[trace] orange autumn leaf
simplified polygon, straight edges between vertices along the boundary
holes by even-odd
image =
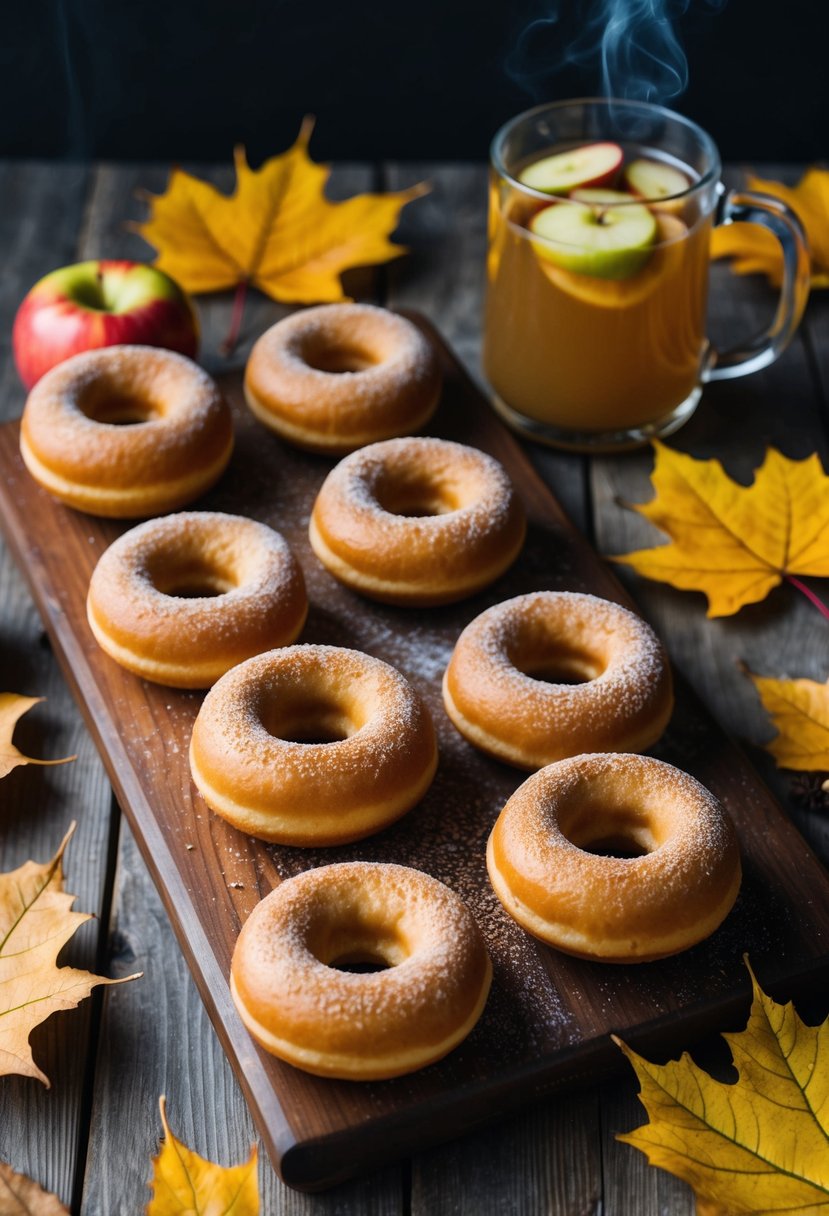
[[[31,764],[46,766],[66,763],[75,760],[75,756],[51,760],[36,759],[23,755],[12,743],[14,728],[20,717],[33,706],[45,698],[29,697],[11,693],[0,693],[0,778],[6,776],[17,766]]]
[[[339,274],[349,268],[388,261],[407,251],[389,240],[404,205],[425,192],[425,184],[397,192],[360,194],[341,202],[332,202],[323,195],[330,169],[309,159],[308,145],[313,123],[306,118],[294,146],[264,163],[259,170],[250,170],[243,147],[235,149],[236,189],[229,196],[190,174],[174,168],[164,195],[149,195],[150,217],[136,229],[159,253],[154,263],[190,292],[201,293],[235,288],[242,283],[251,283],[273,299],[285,303],[325,303],[345,300]]]
[[[17,1173],[7,1164],[0,1162],[0,1216],[69,1216],[69,1210],[54,1194],[47,1192],[27,1176]]]
[[[788,187],[781,183],[749,175],[747,185],[749,189],[770,195],[782,201],[796,213],[806,232],[811,258],[811,288],[829,288],[829,171],[813,167],[808,169],[797,186]],[[713,258],[732,258],[731,268],[738,274],[762,273],[766,275],[774,286],[781,286],[783,259],[780,244],[768,229],[755,224],[735,223],[717,227],[712,231],[711,254]]]
[[[745,487],[730,479],[717,459],[699,460],[654,442],[656,457],[651,479],[655,497],[647,504],[635,504],[631,507],[668,535],[671,543],[614,557],[646,576],[681,589],[701,591],[707,596],[709,617],[733,614],[746,604],[760,601],[784,579],[798,575],[829,577],[829,481],[815,453],[804,460],[792,460],[770,447],[752,485]]]
[[[736,1216],[737,1212],[757,1216],[818,1216],[829,1212],[829,1019],[816,1027],[802,1023],[791,1004],[779,1005],[762,991],[752,973],[754,997],[746,1030],[725,1035],[738,1077],[736,1082],[719,1082],[696,1065],[687,1053],[663,1066],[651,1063],[616,1040],[638,1074],[641,1097],[649,1122],[618,1139],[645,1152],[650,1164],[662,1167],[691,1184],[697,1197],[697,1216]]]
[[[259,1195],[257,1177],[258,1150],[255,1144],[248,1160],[239,1166],[224,1167],[205,1160],[173,1136],[166,1119],[166,1101],[162,1095],[159,1102],[164,1138],[158,1155],[153,1158],[154,1171],[150,1186],[154,1194],[146,1209],[146,1216],[259,1216]]]
[[[97,986],[125,982],[95,975],[86,971],[57,965],[57,955],[80,926],[91,918],[90,914],[70,911],[76,897],[63,890],[63,853],[75,828],[72,824],[53,859],[43,865],[29,861],[16,870],[0,875],[0,1075],[15,1074],[38,1078],[48,1089],[50,1082],[34,1062],[29,1041],[31,1031],[54,1012],[73,1008]]]
[[[829,681],[825,684],[807,679],[786,680],[759,676],[747,671],[778,734],[765,746],[780,767],[802,771],[829,772]],[[823,788],[829,788],[828,780]]]

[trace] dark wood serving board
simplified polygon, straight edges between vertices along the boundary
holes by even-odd
[[[402,670],[429,702],[438,731],[441,759],[437,778],[423,803],[392,828],[352,846],[312,851],[273,846],[242,835],[209,811],[191,784],[187,759],[190,730],[202,696],[150,685],[122,670],[99,650],[86,624],[85,599],[89,576],[101,552],[127,525],[82,516],[56,503],[30,479],[18,455],[18,423],[0,427],[0,518],[166,906],[181,945],[277,1170],[290,1185],[316,1189],[463,1130],[557,1086],[595,1078],[623,1065],[611,1031],[643,1050],[677,1050],[705,1030],[725,1027],[748,1003],[749,986],[741,958],[747,951],[764,987],[788,996],[829,974],[829,877],[736,746],[728,740],[680,680],[673,722],[654,753],[692,773],[719,796],[736,823],[743,851],[744,883],[734,910],[714,937],[681,956],[646,965],[607,966],[569,958],[532,940],[503,912],[486,879],[485,842],[498,811],[524,776],[481,755],[456,733],[442,709],[440,679],[458,633],[484,607],[529,590],[578,589],[629,603],[621,586],[565,516],[524,455],[450,352],[422,321],[442,352],[447,377],[442,402],[429,431],[489,450],[505,464],[524,500],[530,521],[527,544],[515,567],[485,592],[458,605],[422,611],[376,606],[341,587],[322,568],[307,545],[307,523],[314,496],[332,462],[291,450],[257,424],[242,403],[238,376],[223,385],[234,406],[238,446],[221,484],[197,506],[243,514],[268,522],[288,536],[305,569],[312,608],[301,641],[351,646],[383,658]],[[258,900],[285,878],[307,868],[356,857],[418,866],[449,884],[469,903],[486,937],[494,965],[494,985],[484,1016],[467,1041],[443,1062],[404,1078],[380,1083],[337,1082],[310,1077],[267,1055],[250,1040],[231,1003],[227,981],[230,957],[240,927]]]

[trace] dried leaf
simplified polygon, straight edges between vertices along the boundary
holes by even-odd
[[[159,1104],[165,1138],[158,1155],[153,1158],[154,1172],[150,1185],[154,1194],[146,1209],[146,1216],[259,1216],[259,1195],[257,1177],[258,1150],[255,1144],[246,1163],[233,1167],[223,1167],[207,1161],[188,1148],[171,1133],[166,1116],[166,1101],[162,1095]]]
[[[41,760],[24,756],[12,743],[14,728],[20,717],[33,706],[45,698],[27,697],[12,693],[0,693],[0,778],[4,777],[19,765],[30,764],[45,766],[62,764],[77,759],[73,756],[54,760]]]
[[[31,1031],[54,1012],[73,1008],[97,986],[126,982],[98,976],[75,968],[57,966],[56,959],[61,949],[90,915],[70,911],[76,897],[64,891],[62,860],[65,848],[74,830],[73,823],[53,859],[42,865],[29,860],[17,870],[0,875],[0,1075],[16,1074],[38,1078],[49,1088],[49,1080],[34,1062],[29,1042]]]
[[[688,1182],[696,1192],[699,1213],[718,1216],[746,1213],[763,1216],[786,1212],[789,1216],[825,1216],[829,1209],[829,1019],[815,1028],[802,1023],[791,1004],[778,1005],[762,991],[752,973],[754,997],[746,1030],[726,1036],[738,1074],[737,1083],[720,1083],[696,1066],[688,1054],[663,1066],[652,1064],[616,1040],[634,1067],[641,1085],[640,1097],[650,1122],[619,1139],[642,1150],[652,1165],[658,1165]]]
[[[323,196],[330,169],[311,161],[307,149],[313,123],[305,119],[294,147],[264,163],[256,172],[248,166],[243,148],[235,149],[236,189],[231,196],[180,170],[173,170],[165,194],[149,197],[150,217],[136,229],[159,253],[154,263],[193,294],[234,288],[249,282],[277,301],[288,303],[321,303],[345,300],[339,276],[347,268],[387,261],[407,251],[389,240],[403,206],[426,191],[424,184],[391,194],[361,194],[342,202],[331,202]]]
[[[749,175],[747,182],[748,189],[775,196],[789,206],[797,215],[805,228],[811,255],[811,288],[829,288],[829,171],[813,167],[808,169],[797,186],[790,188],[781,183]],[[767,275],[772,284],[779,287],[782,279],[783,257],[780,244],[768,229],[754,224],[736,223],[715,228],[712,233],[711,254],[713,258],[732,257],[732,269],[739,274],[761,273]]]
[[[824,684],[807,679],[786,680],[759,676],[747,671],[778,734],[766,747],[780,767],[802,771],[829,772],[829,682]]]
[[[47,1192],[32,1180],[24,1175],[16,1173],[9,1165],[0,1162],[0,1216],[69,1216],[69,1209],[61,1203],[54,1194]]]
[[[703,591],[708,599],[710,617],[733,614],[746,604],[761,601],[785,576],[829,576],[829,481],[815,454],[801,461],[790,459],[771,447],[751,486],[745,488],[729,478],[718,460],[698,460],[655,442],[656,459],[651,479],[656,496],[648,503],[632,507],[670,537],[669,544],[614,557],[647,577],[687,590]]]

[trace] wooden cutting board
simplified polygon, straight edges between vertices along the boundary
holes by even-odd
[[[440,349],[446,372],[445,392],[430,432],[491,451],[507,467],[525,502],[530,524],[526,546],[515,567],[484,593],[454,606],[412,611],[372,604],[337,584],[315,560],[306,537],[312,501],[332,462],[292,450],[262,428],[244,408],[238,375],[223,384],[235,412],[237,446],[229,469],[217,488],[197,505],[258,518],[285,533],[304,566],[312,608],[301,640],[353,647],[389,661],[408,677],[429,703],[438,731],[441,758],[437,778],[422,804],[386,832],[345,848],[303,850],[270,845],[242,835],[210,812],[190,782],[187,755],[190,732],[202,695],[149,685],[119,668],[98,649],[85,622],[85,595],[97,557],[127,525],[79,515],[55,502],[30,479],[18,455],[18,423],[0,427],[0,521],[28,581],[53,643],[173,923],[178,938],[275,1166],[287,1183],[305,1189],[320,1188],[471,1127],[554,1087],[597,1078],[625,1065],[608,1035],[613,1031],[641,1050],[677,1050],[706,1030],[725,1027],[748,1006],[749,986],[741,958],[746,951],[765,989],[790,996],[829,975],[829,877],[748,763],[680,680],[673,720],[654,754],[692,773],[720,797],[737,826],[743,852],[744,883],[735,908],[714,937],[676,958],[635,966],[608,966],[569,958],[534,941],[506,916],[488,884],[484,858],[486,839],[498,812],[524,776],[477,753],[451,726],[441,706],[440,679],[460,630],[485,607],[537,588],[587,591],[629,604],[625,591],[568,520],[515,441],[431,327],[419,320]],[[337,1082],[308,1076],[268,1056],[252,1042],[231,1005],[227,981],[231,954],[240,927],[258,900],[291,874],[330,862],[356,858],[399,862],[425,870],[452,886],[469,904],[485,935],[495,967],[493,988],[484,1016],[467,1041],[443,1062],[401,1079],[378,1083]]]

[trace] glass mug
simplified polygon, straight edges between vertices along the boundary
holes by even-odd
[[[583,451],[621,450],[673,432],[693,414],[705,382],[744,375],[764,367],[778,357],[794,333],[808,296],[809,255],[797,216],[776,199],[744,191],[726,193],[720,181],[721,160],[711,137],[687,119],[650,103],[589,99],[544,105],[516,117],[499,130],[492,144],[487,293],[483,350],[484,371],[495,394],[495,408],[517,431],[548,444]],[[542,157],[607,140],[622,147],[625,165],[635,159],[670,166],[666,180],[680,190],[646,202],[645,226],[652,242],[603,267],[579,238],[571,245],[572,228],[558,225],[551,241],[542,222],[534,231],[529,226],[540,212],[568,201],[520,182],[519,176]],[[776,316],[768,330],[740,349],[716,351],[705,337],[710,232],[713,225],[740,221],[763,224],[779,239],[785,268]],[[581,204],[598,216],[611,205],[616,215],[636,206],[641,226],[644,199],[594,195]]]

